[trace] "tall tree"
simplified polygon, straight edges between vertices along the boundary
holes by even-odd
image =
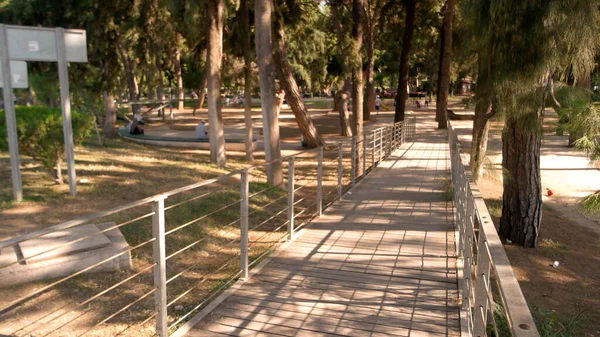
[[[447,119],[446,115],[450,80],[450,59],[452,48],[452,38],[453,32],[452,27],[454,14],[455,0],[446,0],[445,6],[443,23],[441,29],[440,40],[440,62],[439,66],[436,105],[436,119],[438,122],[438,128],[443,129],[447,129]]]
[[[340,132],[342,136],[352,137],[352,127],[348,110],[348,101],[351,95],[350,92],[352,84],[351,81],[351,76],[348,72],[347,63],[348,38],[346,36],[345,25],[342,24],[342,17],[340,0],[331,0],[330,3],[333,24],[336,30],[337,42],[337,56],[341,65],[341,78],[342,84],[336,93],[334,98],[335,102],[335,106],[338,110],[340,121]]]
[[[394,122],[398,122],[403,121],[405,117],[406,101],[408,98],[408,94],[407,90],[408,82],[409,62],[414,32],[415,24],[416,0],[406,0],[406,10],[405,25],[400,62],[398,90],[396,98],[396,105],[395,109]]]
[[[563,1],[559,0],[542,1],[530,0],[525,1],[505,0],[490,4],[488,9],[494,26],[490,38],[497,43],[493,61],[495,92],[493,108],[500,109],[505,116],[505,125],[502,132],[504,185],[502,214],[499,231],[503,236],[520,245],[527,247],[535,247],[539,237],[542,213],[541,182],[540,171],[541,125],[544,115],[546,100],[551,88],[553,72],[566,58],[559,51],[561,46],[567,44],[571,52],[566,56],[571,68],[580,69],[581,73],[589,73],[593,64],[593,58],[589,54],[595,54],[596,46],[598,8],[597,4],[584,0]]]
[[[352,97],[353,103],[354,129],[355,135],[358,141],[363,141],[363,91],[362,68],[362,51],[364,19],[363,17],[364,9],[364,0],[353,0],[352,7],[353,26],[352,31],[353,44],[352,49]],[[362,172],[362,166],[364,153],[363,146],[357,146],[356,166],[357,166],[356,172]]]
[[[243,41],[244,55],[244,108],[245,130],[245,145],[246,161],[254,161],[253,149],[254,150],[253,146],[252,107],[252,85],[251,52],[251,36],[248,0],[241,0],[239,11],[245,34]]]
[[[221,107],[221,83],[223,42],[222,38],[223,30],[223,22],[224,0],[208,1],[207,11],[209,24],[208,35],[208,53],[207,57],[208,77],[208,106],[210,152],[211,162],[223,168],[226,164],[225,143]]]
[[[366,121],[370,120],[370,113],[375,107],[375,89],[374,76],[375,54],[375,43],[374,38],[380,11],[380,4],[378,0],[366,0],[364,31],[364,42],[367,59],[366,66],[366,81],[365,96],[363,108],[363,119]]]
[[[272,185],[281,185],[283,182],[282,164],[280,160],[281,156],[278,117],[275,110],[275,87],[272,51],[272,35],[271,31],[272,13],[273,7],[272,0],[255,0],[255,33],[257,61],[259,69],[259,74],[264,142],[265,158],[267,162],[267,182]]]
[[[300,12],[304,7],[297,2],[293,8],[288,8],[287,4],[282,1],[277,5],[276,36],[276,44],[274,48],[273,56],[276,70],[280,85],[283,89],[287,100],[295,116],[296,121],[305,141],[310,148],[315,148],[327,145],[320,135],[314,125],[302,98],[297,84],[293,76],[292,70],[288,58],[285,38],[284,21],[284,16],[291,17],[293,12]],[[296,17],[296,22],[300,19]]]

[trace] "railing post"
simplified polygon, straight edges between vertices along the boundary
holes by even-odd
[[[363,139],[363,156],[362,161],[363,165],[362,170],[362,176],[363,178],[366,177],[366,170],[367,152],[367,135],[365,132]]]
[[[292,241],[294,238],[294,191],[295,187],[294,180],[294,157],[290,157],[288,161],[288,223],[287,227],[288,235],[288,241]]]
[[[376,134],[375,136],[376,130],[375,130],[371,133],[373,133],[372,142],[372,162],[371,169],[373,170],[375,167],[375,156],[376,138]]]
[[[323,206],[322,201],[322,190],[323,168],[323,148],[321,147],[318,152],[318,158],[317,179],[317,213],[320,218],[322,215],[322,210]]]
[[[241,200],[240,205],[240,258],[241,276],[244,280],[248,278],[248,221],[249,223],[248,212],[249,202],[248,198],[249,192],[249,188],[248,169],[244,169],[241,173],[240,180],[240,196]]]
[[[165,228],[165,220],[164,201],[164,197],[152,202],[152,208],[153,212],[152,221],[152,234],[155,239],[153,243],[153,260],[155,264],[153,272],[154,280],[154,286],[156,287],[155,296],[155,309],[157,313],[156,318],[156,332],[159,337],[168,337],[167,297],[166,280],[166,271]]]
[[[480,229],[479,234],[476,273],[476,278],[474,308],[475,308],[474,317],[473,332],[474,336],[485,336],[486,332],[488,305],[489,301],[488,300],[489,288],[491,285],[489,275],[490,277],[490,262],[486,245],[486,237],[483,229]]]
[[[379,156],[378,161],[381,162],[383,158],[383,129],[380,129],[379,133],[380,133],[379,139],[380,137],[379,148]]]
[[[356,166],[357,150],[357,138],[355,135],[352,139],[352,147],[351,152],[352,150],[351,161],[352,159],[351,168],[351,186],[353,187],[355,186],[356,178]]]
[[[338,174],[337,179],[338,177],[337,186],[337,191],[338,199],[341,199],[342,195],[342,184],[343,164],[343,145],[340,141],[340,143],[338,143]]]

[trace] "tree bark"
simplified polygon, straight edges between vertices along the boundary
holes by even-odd
[[[64,184],[64,180],[62,174],[61,163],[61,159],[58,159],[56,163],[54,169],[53,167],[50,171],[50,173],[53,179],[56,184],[60,185]]]
[[[478,100],[475,109],[475,113],[473,121],[472,138],[470,164],[476,182],[481,177],[483,165],[483,161],[486,155],[487,149],[489,126],[488,120],[491,113],[491,100],[486,95]]]
[[[301,133],[309,148],[316,148],[326,145],[325,141],[318,132],[312,121],[302,98],[296,82],[293,76],[292,70],[287,56],[287,52],[285,44],[284,20],[280,16],[276,22],[277,37],[276,41],[277,45],[274,49],[273,57],[275,64],[280,86],[283,88],[288,103],[292,110]]]
[[[103,127],[103,133],[104,137],[109,138],[114,138],[115,134],[117,110],[114,103],[114,98],[113,94],[106,91],[104,91],[103,96],[105,108],[105,113]]]
[[[209,23],[208,36],[208,53],[207,57],[208,77],[208,106],[209,128],[210,155],[211,163],[223,168],[226,164],[225,142],[221,109],[221,96],[220,92],[221,86],[222,56],[222,51],[223,45],[222,41],[223,27],[223,16],[224,0],[216,0],[212,1],[208,1],[208,7],[207,11]]]
[[[208,81],[208,78],[207,69],[204,73],[203,81],[201,82],[201,86],[198,93],[198,102],[197,100],[193,113],[194,117],[195,115],[196,109],[200,110],[201,109],[203,105],[205,100]]]
[[[353,26],[352,35],[353,39],[352,58],[352,89],[353,111],[355,128],[355,134],[358,146],[356,148],[356,172],[362,172],[362,160],[364,153],[362,144],[363,138],[363,91],[362,68],[362,54],[363,32],[364,21],[363,17],[364,5],[363,0],[353,0],[352,10],[353,18]]]
[[[525,126],[530,124],[529,119],[538,118],[536,112],[522,115],[517,118],[507,118],[502,134],[503,156],[502,164],[504,172],[504,185],[502,214],[499,231],[501,235],[515,243],[527,247],[535,247],[538,239],[542,214],[542,193],[540,171],[540,163],[541,135],[540,130]]]
[[[341,136],[349,137],[353,137],[352,126],[348,110],[348,101],[351,95],[350,91],[352,87],[351,77],[347,72],[346,65],[345,67],[347,57],[346,56],[347,51],[344,45],[345,33],[339,17],[339,5],[337,1],[331,3],[331,8],[333,24],[336,30],[338,49],[338,57],[342,65],[342,74],[341,76],[344,80],[344,86],[336,92],[334,100],[334,110],[337,110],[339,114],[341,128],[340,131]]]
[[[155,54],[155,61],[157,80],[157,99],[161,101],[165,101],[164,88],[163,73],[162,69],[162,65],[160,57],[160,53]]]
[[[253,151],[254,151],[253,140],[252,113],[252,85],[251,54],[251,36],[249,15],[248,0],[241,0],[240,9],[242,23],[246,34],[243,40],[244,48],[244,109],[245,131],[245,154],[246,160],[250,162],[254,160]]]
[[[265,156],[267,163],[267,182],[272,185],[281,185],[283,181],[282,163],[279,160],[281,156],[279,129],[278,121],[275,109],[275,87],[272,50],[272,34],[271,30],[272,12],[273,5],[271,0],[255,0],[255,31],[257,62],[259,69],[259,78],[261,97],[262,116],[264,137]]]
[[[120,43],[117,43],[117,49],[123,64],[124,71],[128,88],[128,94],[130,102],[136,102],[136,88],[137,86],[136,81],[130,61],[127,57]],[[138,112],[139,108],[137,104],[132,104],[131,107],[134,114]]]
[[[376,12],[372,7],[372,0],[367,0],[367,13],[365,25],[365,47],[367,55],[366,82],[366,97],[364,101],[363,112],[363,120],[367,121],[370,120],[370,112],[375,109],[375,95],[374,72],[374,37]]]
[[[450,82],[450,59],[452,48],[452,27],[454,12],[455,0],[447,0],[445,6],[445,12],[441,31],[440,52],[440,62],[438,76],[438,93],[436,103],[436,119],[438,122],[438,129],[447,129],[447,115],[446,117],[448,98],[448,94]]]
[[[400,62],[398,93],[396,97],[396,105],[395,109],[394,122],[398,122],[403,121],[405,117],[406,101],[408,97],[407,89],[408,81],[409,60],[410,58],[412,43],[414,32],[414,26],[416,6],[416,0],[407,0],[406,5],[406,14],[405,27]]]
[[[30,106],[38,104],[37,103],[36,95],[35,91],[31,85],[30,87],[29,85],[28,90],[25,100],[26,104],[26,106]]]
[[[350,116],[348,110],[348,102],[351,94],[350,89],[346,89],[344,85],[344,88],[338,91],[335,98],[338,110],[340,121],[341,136],[352,137],[353,133],[350,121]]]
[[[177,79],[177,86],[178,108],[178,112],[182,112],[184,108],[184,99],[183,82],[182,78],[181,55],[181,51],[178,45],[175,49],[175,71]],[[179,44],[180,37],[178,33],[177,38],[177,43]]]

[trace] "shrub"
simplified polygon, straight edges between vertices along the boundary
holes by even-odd
[[[51,175],[55,182],[62,183],[62,176],[60,166],[64,153],[64,141],[61,110],[56,108],[52,108],[37,106],[32,107],[16,107],[16,119],[19,148],[20,153],[31,157],[35,160],[40,162],[45,170]],[[83,113],[76,110],[72,110],[72,121],[74,146],[80,145],[93,126],[93,120],[91,116]],[[0,110],[0,149],[4,150],[8,149],[8,141],[6,131],[6,123],[4,111]]]

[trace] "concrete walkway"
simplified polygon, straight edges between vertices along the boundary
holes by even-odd
[[[448,177],[449,157],[445,133],[436,131],[431,124],[420,122],[417,127],[417,140],[397,151],[320,219],[316,221],[294,242],[189,332],[188,336],[444,336],[460,335],[452,210],[445,201],[442,181]]]

